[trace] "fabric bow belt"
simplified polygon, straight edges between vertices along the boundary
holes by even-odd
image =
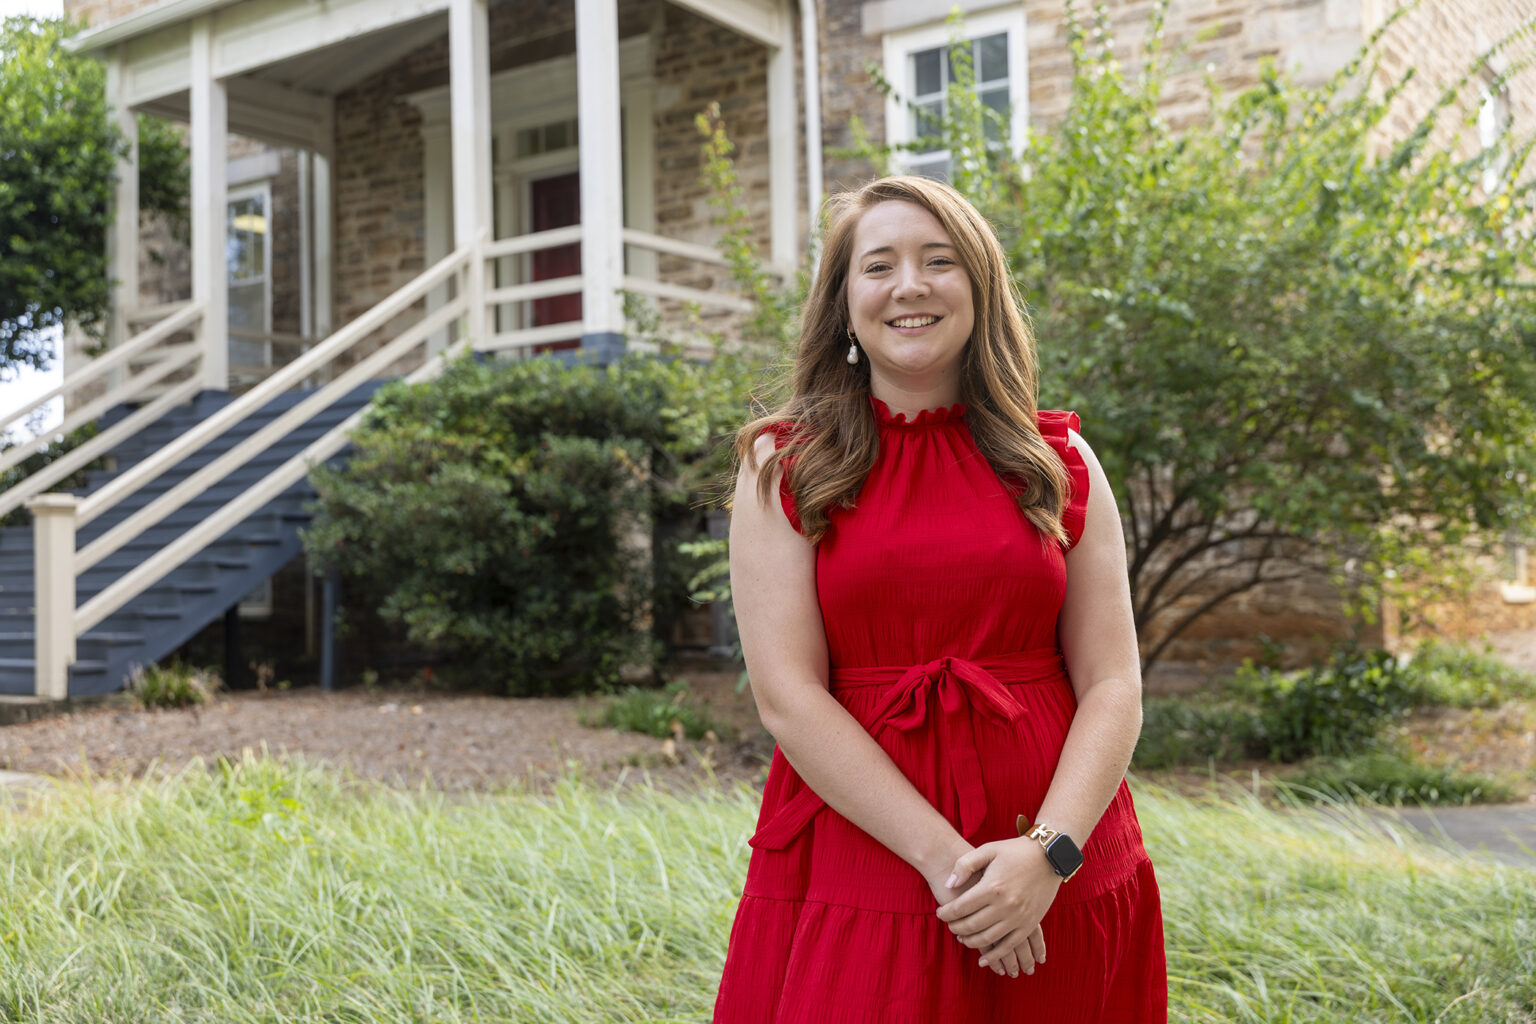
[[[907,733],[931,725],[935,732],[939,757],[947,762],[959,812],[961,835],[971,840],[981,828],[988,808],[982,769],[973,730],[974,715],[982,714],[1000,723],[1017,721],[1027,713],[1003,684],[1053,681],[1066,678],[1059,650],[1053,648],[1015,653],[977,661],[948,656],[910,667],[865,667],[834,670],[830,682],[831,691],[870,686],[889,687],[869,719],[861,723],[877,742],[891,729]],[[749,843],[756,848],[785,849],[827,804],[786,765],[792,776],[790,790],[799,789],[755,833]]]

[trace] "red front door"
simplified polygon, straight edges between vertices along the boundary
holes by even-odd
[[[580,224],[579,173],[572,172],[532,181],[530,185],[531,229],[535,232]],[[581,248],[579,243],[536,251],[532,255],[532,280],[537,281],[581,274]],[[533,300],[533,326],[580,321],[582,316],[582,297],[580,291]],[[537,345],[535,352],[578,348],[580,330],[577,326],[571,339]]]

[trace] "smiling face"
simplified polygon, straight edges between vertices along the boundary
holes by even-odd
[[[971,280],[950,237],[934,214],[912,202],[890,199],[865,210],[854,229],[851,264],[848,269],[847,300],[851,326],[870,365],[872,394],[888,402],[900,394],[946,405],[959,400],[961,358],[975,322]]]

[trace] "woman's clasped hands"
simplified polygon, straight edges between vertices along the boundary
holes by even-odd
[[[1055,898],[1063,878],[1056,874],[1038,843],[1022,838],[985,844],[959,857],[943,889],[956,894],[938,907],[937,915],[964,946],[980,951],[980,965],[1008,975],[1033,974],[1036,964],[1045,962],[1046,950],[1040,922]]]

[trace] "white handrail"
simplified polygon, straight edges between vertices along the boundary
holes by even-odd
[[[653,233],[631,228],[624,228],[620,234],[624,243],[647,249],[717,266],[728,267],[730,262],[716,249],[709,246],[677,240]]]
[[[104,454],[148,424],[153,422],[175,405],[191,400],[202,388],[202,380],[193,377],[176,385],[151,402],[28,477],[0,495],[0,516],[4,516],[34,496],[40,494]]]
[[[391,320],[457,272],[468,262],[473,247],[465,247],[440,261],[324,341],[287,365],[150,457],[138,463],[82,501],[78,510],[77,526],[84,525],[240,421]]]
[[[751,301],[741,298],[665,282],[625,275],[622,279],[622,287],[630,291],[651,296],[723,308],[735,312],[750,313],[756,308]]]
[[[0,420],[0,430],[6,429],[51,400],[91,382],[135,358],[177,331],[185,328],[201,318],[204,308],[199,304],[189,305],[119,346],[94,359],[64,381],[18,411],[6,414]]]
[[[578,274],[562,277],[545,279],[523,284],[502,287],[489,292],[485,300],[488,305],[497,305],[581,292],[583,284],[583,276]]]
[[[163,519],[251,460],[256,455],[331,405],[339,398],[408,352],[429,335],[445,327],[464,312],[467,305],[462,297],[441,307],[383,347],[353,365],[323,388],[301,401],[212,462],[198,470],[100,536],[76,554],[73,568],[77,575],[84,572]]]
[[[541,250],[569,244],[579,243],[582,239],[583,228],[580,224],[540,231],[485,243],[482,254],[485,259],[491,259]]]
[[[328,459],[347,444],[351,433],[361,422],[367,411],[366,407],[349,417],[160,551],[120,578],[77,609],[74,619],[75,635],[83,634],[267,503],[310,472],[313,465]],[[461,340],[435,356],[406,379],[411,383],[430,378],[440,372],[448,360],[468,347],[468,341]]]
[[[583,324],[579,319],[555,324],[542,325],[505,332],[494,335],[478,347],[485,351],[498,351],[515,348],[522,348],[544,343],[564,341],[581,337]]]
[[[92,422],[109,409],[132,400],[151,385],[196,361],[202,354],[201,346],[194,344],[170,347],[163,352],[170,353],[133,376],[118,387],[98,397],[87,404],[70,412],[56,431],[51,431],[8,449],[0,457],[0,473],[7,470],[48,445],[55,434],[67,437],[86,423]]]

